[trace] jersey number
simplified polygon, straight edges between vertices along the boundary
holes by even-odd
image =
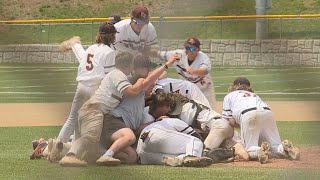
[[[86,68],[89,72],[90,71],[93,69],[93,62],[92,64],[93,55],[92,54],[88,54],[87,59],[87,63]]]
[[[243,93],[243,97],[256,97],[256,94],[254,93],[249,92],[251,93],[247,92],[244,92],[246,93]]]

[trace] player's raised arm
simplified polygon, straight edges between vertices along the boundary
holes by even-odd
[[[143,83],[144,79],[143,78],[139,78],[135,84],[131,86],[128,87],[123,91],[124,95],[129,96],[137,96],[142,92],[143,88]]]
[[[177,55],[173,55],[168,58],[166,63],[160,67],[159,67],[150,73],[143,82],[143,88],[145,89],[151,85],[152,85],[156,82],[166,69],[170,66],[176,61],[180,59],[181,58]]]

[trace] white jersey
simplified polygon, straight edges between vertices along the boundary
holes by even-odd
[[[212,109],[209,102],[205,96],[202,92],[197,85],[185,80],[168,78],[165,78],[158,81],[157,82],[155,88],[154,86],[154,91],[157,89],[163,89],[165,93],[178,93],[186,97],[191,100],[193,100],[199,104],[203,105],[209,108],[210,109]]]
[[[92,97],[90,102],[97,103],[99,104],[102,111],[105,114],[109,112],[119,105],[119,104],[122,99],[124,90],[132,85],[129,81],[127,77],[123,72],[118,69],[114,69],[106,75],[104,79],[102,80],[100,85],[98,89],[96,90],[94,95]]]
[[[133,54],[135,54],[146,47],[146,46],[150,46],[154,45],[158,43],[156,31],[154,27],[151,23],[149,23],[142,28],[140,33],[139,34],[139,35],[134,32],[130,24],[131,23],[131,19],[126,19],[119,22],[114,25],[117,30],[120,33],[116,33],[116,41],[114,45],[115,50],[118,52],[129,52]]]
[[[164,118],[160,121],[158,121],[147,126],[143,129],[142,133],[149,130],[153,128],[158,128],[170,130],[180,132],[186,134],[191,134],[195,132],[192,127],[191,127],[186,123],[180,120],[181,119],[173,118]]]
[[[222,115],[227,118],[231,117],[235,118],[236,122],[240,124],[241,113],[246,110],[252,108],[257,108],[258,112],[260,110],[264,110],[264,107],[268,107],[266,103],[263,102],[261,98],[254,93],[248,91],[242,90],[239,90],[231,92],[224,97],[223,106],[223,113]]]
[[[78,69],[77,81],[89,86],[97,86],[107,73],[114,69],[115,61],[115,53],[109,46],[102,44],[95,44],[91,46],[86,50],[86,57],[82,58],[81,59]],[[78,55],[76,54],[76,56],[80,56]]]
[[[163,51],[159,52],[159,55],[162,60],[168,59],[166,58],[175,54],[181,54],[181,57],[179,61],[175,61],[173,65],[173,66],[177,71],[180,76],[180,78],[191,82],[197,85],[201,90],[206,89],[209,85],[213,85],[212,79],[210,74],[211,70],[211,63],[208,56],[204,53],[200,51],[199,50],[198,54],[195,59],[192,63],[193,64],[189,65],[188,60],[187,53],[183,50],[176,50],[172,51]],[[189,67],[193,68],[197,68],[197,69],[201,67],[205,68],[208,72],[209,73],[204,76],[192,75],[187,73],[186,70]]]

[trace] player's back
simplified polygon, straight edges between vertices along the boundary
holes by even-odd
[[[95,92],[95,93],[92,97],[94,103],[96,103],[100,104],[100,106],[101,110],[105,113],[107,113],[112,110],[117,106],[118,106],[123,96],[123,91],[127,88],[132,85],[129,81],[127,77],[123,72],[118,69],[114,69],[105,76],[101,82],[101,83],[99,87]]]
[[[188,124],[184,122],[179,119],[175,118],[164,118],[160,121],[158,121],[149,125],[146,127],[145,127],[143,131],[147,131],[153,128],[158,128],[170,130],[185,133],[192,132],[193,130]]]
[[[268,107],[266,103],[258,96],[255,93],[243,90],[238,90],[230,93],[224,98],[224,108],[229,109],[229,107],[232,112],[232,115],[238,120],[240,119],[241,113],[242,112],[247,109],[253,108],[257,108],[257,109],[265,107]]]
[[[193,100],[196,102],[209,108],[212,109],[210,105],[210,104],[205,96],[199,88],[198,86],[193,83],[190,82],[185,80],[168,78],[165,78],[158,81],[154,89],[162,89],[167,93],[179,93],[184,96],[191,100]]]
[[[113,50],[108,46],[103,44],[94,44],[87,49],[87,56],[82,62],[81,60],[78,68],[78,72],[77,81],[89,86],[97,86],[107,73],[114,69],[115,59],[115,54]]]

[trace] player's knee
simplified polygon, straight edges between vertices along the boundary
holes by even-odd
[[[128,129],[130,130],[126,131],[123,137],[127,140],[127,143],[131,145],[132,144],[136,141],[136,137],[134,133],[133,134],[132,130]]]

